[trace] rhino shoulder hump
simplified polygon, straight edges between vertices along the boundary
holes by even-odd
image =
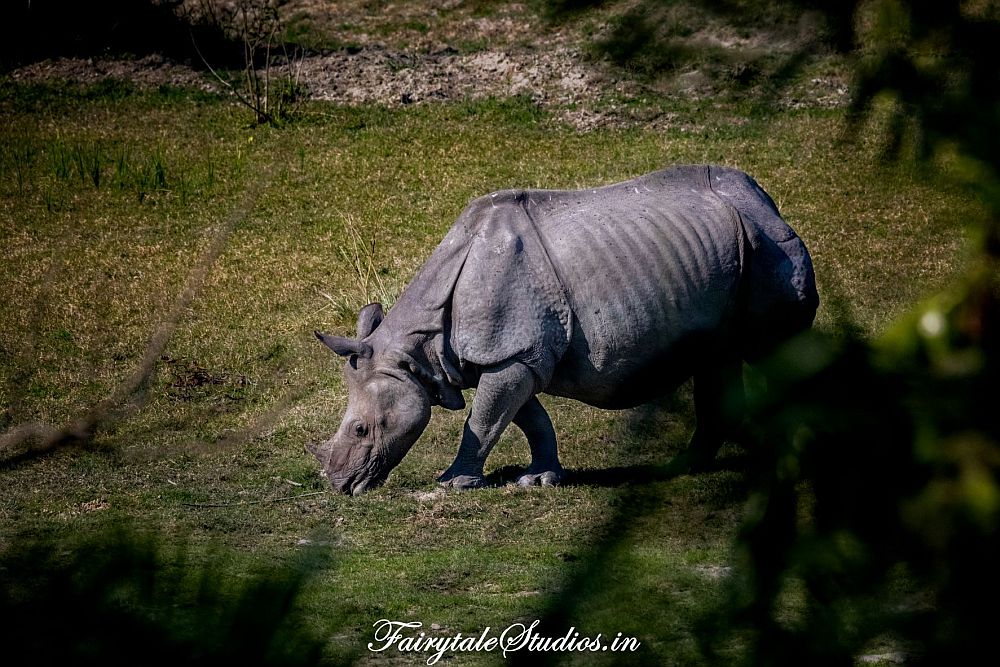
[[[467,205],[460,215],[458,221],[467,231],[473,234],[481,227],[497,219],[492,213],[498,209],[518,207],[522,206],[527,197],[525,190],[501,190],[475,198]]]
[[[520,357],[546,384],[556,361],[568,345],[572,324],[572,316],[562,287],[542,239],[528,210],[530,192],[523,190],[505,190],[477,198],[463,212],[461,220],[470,238],[469,258],[457,283],[452,308],[454,347],[463,360],[482,366],[493,365],[510,358]]]

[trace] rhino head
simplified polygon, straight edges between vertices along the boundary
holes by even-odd
[[[333,436],[316,447],[307,445],[307,449],[318,458],[332,487],[341,492],[356,495],[382,483],[415,442],[428,424],[431,414],[431,398],[410,367],[412,360],[406,356],[377,350],[368,339],[383,320],[382,304],[374,303],[364,307],[359,314],[356,339],[336,337],[316,332],[316,336],[328,347],[340,356],[348,359],[343,371],[349,394],[347,407],[339,428]]]

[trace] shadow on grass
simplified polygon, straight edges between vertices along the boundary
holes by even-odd
[[[216,65],[243,67],[243,43],[226,35],[221,25],[211,21],[185,17],[182,0],[92,0],[88,2],[76,2],[72,0],[34,0],[30,2],[7,2],[0,15],[0,68],[57,57],[98,57],[112,55],[140,56],[156,54],[200,64],[201,60],[191,40],[197,40],[198,47],[207,59]]]
[[[749,454],[740,452],[721,455],[710,463],[693,472],[688,469],[687,460],[683,453],[664,464],[644,464],[598,468],[565,469],[565,474],[561,486],[616,487],[627,485],[640,485],[669,481],[685,474],[704,474],[727,471],[738,472],[746,470],[752,460]],[[509,465],[495,470],[486,476],[487,486],[498,487],[516,483],[518,478],[528,470],[525,466]]]
[[[592,57],[608,63],[657,88],[683,72],[694,73],[711,82],[712,97],[740,100],[747,103],[749,114],[765,117],[784,110],[785,92],[791,91],[817,59],[850,52],[854,46],[853,19],[858,0],[719,0],[711,3],[694,0],[638,0],[628,3],[610,3],[599,0],[543,0],[541,14],[550,25],[561,26],[582,18],[586,23],[600,21],[605,27],[589,35],[586,49]],[[739,34],[746,42],[732,38]]]
[[[332,566],[328,555],[317,548],[299,549],[283,565],[252,566],[250,572],[219,552],[207,556],[196,554],[186,544],[172,545],[165,539],[117,529],[77,539],[39,538],[11,545],[0,551],[0,618],[4,618],[4,664],[197,665],[239,664],[248,665],[313,665],[319,663],[332,626],[318,630],[305,616],[299,600],[314,574]]]

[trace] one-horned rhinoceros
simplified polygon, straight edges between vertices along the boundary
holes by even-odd
[[[485,459],[511,421],[525,433],[532,462],[518,484],[557,484],[562,476],[553,425],[536,395],[543,392],[610,409],[632,407],[666,393],[694,375],[697,425],[689,451],[698,462],[713,457],[725,433],[722,405],[723,386],[740,375],[743,360],[753,361],[782,341],[811,326],[818,303],[811,260],[802,241],[782,219],[772,199],[744,172],[716,166],[680,166],[602,188],[576,191],[516,190],[497,192],[472,201],[385,317],[380,303],[360,310],[356,340],[316,333],[336,354],[349,358],[344,371],[350,398],[337,434],[313,450],[334,489],[356,495],[385,480],[429,423],[432,404],[455,410],[465,408],[462,389],[477,387],[456,459],[438,481],[454,488],[483,486]]]

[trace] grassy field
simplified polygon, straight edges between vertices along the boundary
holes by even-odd
[[[964,244],[958,222],[978,215],[978,207],[957,188],[884,166],[871,158],[878,136],[844,144],[843,112],[808,108],[766,118],[694,103],[681,109],[677,131],[610,130],[576,133],[524,98],[400,108],[309,106],[300,121],[281,129],[248,126],[245,112],[218,98],[172,87],[143,93],[126,84],[26,86],[7,80],[0,88],[0,249],[0,401],[4,431],[27,421],[62,425],[111,395],[140,363],[156,324],[169,319],[189,276],[215,244],[225,244],[189,306],[184,308],[150,383],[86,445],[31,459],[7,451],[0,467],[0,547],[7,549],[28,538],[76,539],[125,526],[186,547],[192,563],[220,562],[220,577],[240,581],[262,563],[285,564],[310,543],[329,555],[299,600],[309,631],[323,639],[325,659],[333,663],[357,656],[366,664],[418,664],[428,656],[366,652],[377,619],[418,620],[433,635],[472,634],[553,613],[586,635],[625,633],[643,641],[633,663],[696,664],[705,661],[696,644],[700,619],[724,598],[724,577],[746,497],[737,448],[726,449],[720,471],[674,477],[665,466],[684,446],[694,426],[688,387],[656,406],[616,414],[549,397],[543,400],[554,420],[571,483],[556,489],[521,489],[502,482],[529,459],[522,435],[508,431],[489,461],[497,487],[466,493],[439,492],[433,480],[452,460],[465,415],[436,410],[431,426],[384,487],[356,499],[327,494],[270,502],[326,489],[303,445],[335,430],[346,398],[338,360],[311,337],[314,329],[350,334],[357,309],[374,298],[390,305],[471,197],[509,186],[572,188],[610,183],[678,162],[713,162],[744,168],[767,189],[813,253],[822,301],[817,327],[877,335],[897,314],[956,275]],[[493,664],[497,654],[460,655],[453,664]]]

